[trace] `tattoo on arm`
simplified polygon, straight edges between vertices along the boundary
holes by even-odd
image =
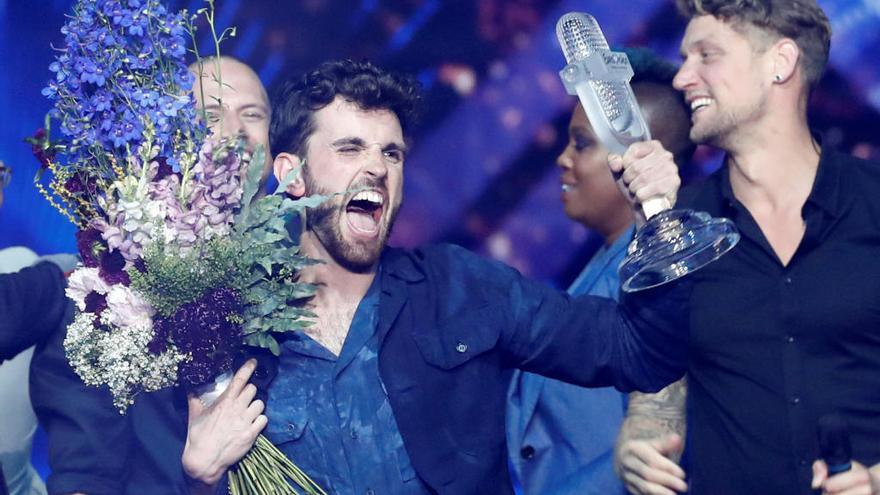
[[[686,433],[686,412],[687,378],[685,377],[654,394],[649,394],[634,392],[630,394],[627,415],[617,440],[618,445],[630,440],[648,440],[665,436],[674,433],[684,438]]]

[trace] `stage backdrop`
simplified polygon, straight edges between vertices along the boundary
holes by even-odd
[[[600,243],[594,234],[564,218],[559,202],[560,182],[554,160],[566,142],[569,113],[576,100],[565,94],[556,73],[565,64],[555,37],[555,20],[568,11],[587,11],[596,16],[611,44],[621,46],[649,46],[675,62],[684,22],[677,17],[671,0],[559,0],[218,0],[218,27],[237,25],[239,36],[224,45],[224,51],[252,64],[270,91],[282,81],[329,58],[368,58],[386,67],[416,74],[426,89],[427,111],[413,137],[413,151],[406,165],[406,199],[394,232],[394,244],[410,246],[429,241],[452,241],[510,263],[528,275],[561,286],[567,285]],[[0,0],[0,159],[15,169],[0,214],[0,248],[22,244],[42,254],[74,251],[73,228],[38,195],[31,182],[38,165],[22,140],[41,126],[49,105],[40,93],[49,77],[52,45],[61,43],[60,29],[73,2],[66,0]],[[812,122],[827,140],[861,156],[880,158],[880,63],[880,3],[876,0],[822,0],[835,32],[829,70],[814,98]],[[718,157],[702,150],[694,173],[703,175],[717,166]],[[38,434],[34,450],[34,463],[45,477],[45,438]],[[201,0],[169,0],[171,8],[195,10],[205,5]],[[210,43],[201,35],[202,47]]]
[[[416,74],[426,89],[427,112],[413,136],[413,151],[406,165],[406,199],[394,233],[393,243],[410,246],[428,241],[453,241],[508,262],[528,275],[565,286],[598,244],[593,234],[565,219],[559,203],[559,174],[553,160],[565,144],[568,114],[576,100],[565,94],[556,72],[565,64],[554,33],[555,22],[565,11],[582,10],[596,15],[612,45],[649,46],[676,63],[678,44],[684,26],[670,0],[627,0],[625,4],[603,0],[332,0],[218,0],[218,26],[238,26],[238,36],[224,45],[223,50],[252,64],[270,91],[285,79],[329,58],[368,58],[386,67]],[[65,0],[0,0],[0,158],[15,169],[0,215],[0,247],[23,244],[40,253],[74,251],[73,228],[37,194],[31,183],[37,164],[22,140],[40,126],[49,103],[39,94],[50,74],[47,68],[61,36],[59,30],[73,2]],[[863,156],[878,156],[880,93],[880,4],[876,0],[820,1],[830,16],[835,31],[829,72],[815,96],[813,123],[829,140]],[[200,0],[171,0],[169,7],[193,11],[205,5]],[[717,157],[702,152],[699,172],[707,171],[717,164]]]

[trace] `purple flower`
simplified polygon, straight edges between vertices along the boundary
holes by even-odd
[[[98,315],[100,315],[107,307],[106,295],[98,292],[92,291],[85,298],[85,311],[91,313]]]
[[[156,174],[153,180],[156,181],[160,181],[174,174],[173,168],[169,165],[168,160],[164,157],[161,156],[154,159],[158,166],[157,167]]]
[[[107,250],[102,253],[99,261],[100,269],[99,273],[101,278],[109,284],[122,284],[127,286],[131,283],[128,275],[124,270],[125,264],[125,259],[119,250]]]
[[[97,193],[97,186],[94,178],[88,178],[84,183],[81,176],[78,173],[67,180],[64,185],[64,189],[75,196],[88,195],[93,195]]]
[[[159,318],[155,318],[153,326],[154,333],[151,340],[147,345],[149,352],[155,355],[159,355],[165,352],[168,348],[169,332],[169,320]]]
[[[94,227],[90,227],[84,230],[77,231],[76,236],[78,250],[85,266],[90,267],[98,267],[101,253],[107,249],[105,244],[101,235],[101,231]]]
[[[31,144],[32,155],[33,154],[41,164],[41,168],[47,169],[51,161],[55,159],[55,154],[53,146],[48,140],[48,135],[45,129],[39,128],[32,137],[26,140]]]
[[[186,386],[192,388],[211,381],[218,375],[231,369],[234,358],[241,344],[241,330],[239,325],[230,321],[230,316],[242,314],[242,306],[238,295],[234,290],[227,288],[218,288],[204,294],[196,300],[180,307],[175,314],[159,323],[160,317],[153,320],[156,326],[167,325],[169,336],[181,352],[189,352],[193,360],[179,364],[178,373],[180,382]],[[155,348],[160,348],[157,342]]]

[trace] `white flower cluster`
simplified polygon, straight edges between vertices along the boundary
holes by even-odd
[[[75,371],[86,384],[96,386],[107,385],[112,393],[115,406],[123,413],[131,405],[136,394],[141,391],[149,392],[176,385],[178,364],[191,358],[170,345],[165,352],[157,355],[151,353],[147,346],[153,335],[151,322],[142,322],[110,332],[97,328],[94,324],[95,314],[81,311],[69,326],[64,344],[69,362]],[[106,323],[107,312],[102,315],[102,322]]]
[[[141,296],[122,284],[109,285],[100,278],[98,269],[81,267],[71,275],[66,293],[76,304],[79,310],[73,322],[69,326],[64,345],[71,366],[86,384],[96,386],[107,385],[114,396],[114,403],[122,414],[133,402],[134,396],[141,391],[149,392],[176,385],[178,364],[190,359],[189,355],[178,351],[173,345],[169,344],[164,352],[157,354],[150,352],[148,345],[154,337],[153,320],[154,310]],[[86,297],[93,293],[103,296],[106,306],[100,313],[100,325],[95,324],[97,314],[87,311]]]

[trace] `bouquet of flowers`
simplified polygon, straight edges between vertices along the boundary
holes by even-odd
[[[193,79],[184,62],[188,37],[193,38],[193,15],[168,12],[158,0],[79,0],[62,30],[66,41],[50,68],[55,76],[43,93],[55,102],[44,129],[29,141],[42,165],[34,182],[48,201],[78,227],[77,242],[83,264],[70,277],[68,292],[78,309],[64,342],[72,368],[88,385],[108,386],[122,414],[139,393],[179,385],[195,390],[232,371],[233,359],[244,346],[266,348],[278,356],[277,334],[307,327],[310,314],[303,304],[313,294],[314,287],[297,281],[298,270],[312,261],[302,256],[286,230],[286,217],[323,200],[316,197],[295,201],[277,194],[256,200],[265,150],[246,151],[242,140],[211,140],[198,117],[192,93]],[[308,493],[325,493],[261,435],[251,452],[230,471],[230,493],[297,493],[285,479],[291,480]],[[47,129],[51,120],[59,121],[64,143],[52,142]],[[196,13],[206,15],[213,31],[213,3]],[[213,38],[216,46],[229,31]]]

